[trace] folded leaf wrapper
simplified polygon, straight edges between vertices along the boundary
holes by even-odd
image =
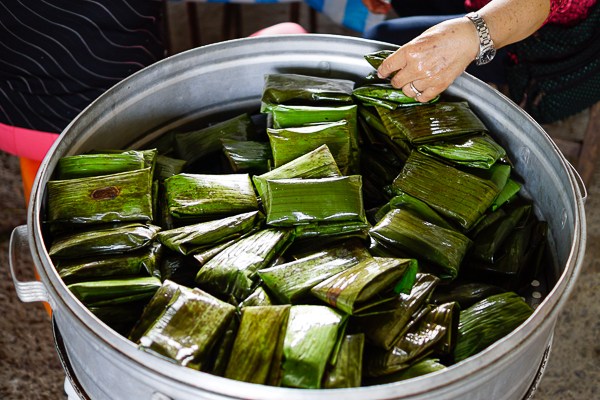
[[[335,363],[326,374],[323,386],[325,388],[349,388],[361,386],[362,375],[363,352],[365,345],[365,337],[363,333],[357,334],[347,335],[343,338],[340,349],[337,355]]]
[[[116,153],[86,154],[61,157],[57,164],[57,176],[59,180],[83,178],[106,175],[142,169],[146,166],[143,152],[133,151],[126,151],[128,152]]]
[[[48,222],[82,224],[91,223],[126,222],[138,221],[143,222],[150,222],[153,216],[151,188],[152,182],[151,168],[94,177],[63,180],[53,180],[48,182],[48,207],[47,218]]]
[[[250,212],[239,214],[221,219],[214,220],[191,225],[187,225],[177,228],[160,232],[157,237],[159,241],[172,250],[185,255],[194,254],[228,241],[239,238],[248,233],[260,227],[261,222],[264,220],[264,215],[258,211],[250,211]]]
[[[200,287],[220,297],[229,300],[231,296],[236,302],[240,302],[250,295],[256,285],[255,276],[258,270],[268,267],[293,241],[293,231],[289,229],[264,229],[236,242],[216,255],[201,268],[196,277],[196,281]]]
[[[296,74],[266,74],[261,101],[261,112],[268,112],[269,105],[274,104],[303,105],[342,104],[352,104],[352,91],[354,87],[354,82],[349,80],[326,78]]]
[[[151,298],[161,285],[160,279],[154,277],[134,277],[130,278],[112,279],[74,283],[67,286],[72,293],[80,300],[87,305],[93,306],[112,305],[142,300]]]
[[[410,264],[417,261],[409,259],[387,258],[368,258],[361,261],[356,265],[345,270],[318,284],[311,289],[312,294],[323,301],[347,314],[354,314],[370,307],[372,302],[390,297],[390,291],[401,278]],[[395,297],[392,292],[391,296]]]
[[[260,270],[258,274],[264,283],[281,303],[295,303],[308,294],[311,288],[326,279],[359,263],[361,259],[371,258],[364,246],[354,245],[345,242],[340,245],[331,247],[290,262],[277,265],[273,267]]]
[[[282,366],[283,372],[282,386],[302,388],[320,388],[326,367],[337,343],[340,332],[344,326],[345,319],[342,314],[327,306],[299,305],[291,307],[288,325],[284,341],[283,354],[284,358]]]
[[[69,233],[58,237],[52,244],[49,250],[49,255],[53,258],[79,258],[111,254],[121,254],[137,250],[142,248],[148,246],[160,230],[159,226],[144,224],[135,223],[131,224],[120,224],[115,227],[99,228],[73,233]]]
[[[255,173],[263,173],[268,171],[269,161],[271,158],[271,150],[269,142],[245,141],[239,141],[228,139],[221,139],[223,146],[223,151],[228,159],[233,171],[237,173],[248,171]]]
[[[252,383],[267,384],[272,370],[274,376],[278,376],[281,368],[281,361],[280,357],[288,321],[290,305],[281,305],[277,306],[259,306],[243,308],[240,326],[232,348],[230,359],[224,377]]]
[[[349,221],[366,221],[362,199],[362,180],[360,174],[335,178],[311,179],[291,179],[267,180],[267,190],[265,194],[267,209],[267,224],[275,226],[290,226],[322,222]]]
[[[167,204],[169,213],[175,218],[209,220],[251,211],[258,210],[258,204],[254,190],[248,174],[211,175],[201,174],[179,174],[165,180],[165,188],[167,196]]]
[[[457,165],[461,165],[476,168],[488,169],[499,160],[507,155],[505,149],[496,142],[488,135],[476,135],[450,142],[446,142],[426,144],[418,146],[418,150],[424,153],[437,156]]]
[[[181,365],[200,370],[207,368],[209,357],[214,346],[224,332],[235,312],[235,307],[220,300],[196,288],[191,290],[179,289],[161,314],[148,329],[140,339],[140,348],[163,356]]]
[[[443,216],[457,223],[466,230],[470,229],[485,213],[501,190],[491,181],[457,169],[418,152],[413,151],[398,177],[393,181],[393,188],[399,190],[425,202]]]

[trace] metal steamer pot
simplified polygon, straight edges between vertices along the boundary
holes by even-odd
[[[373,400],[378,399],[523,399],[531,396],[543,371],[557,318],[572,288],[583,261],[586,238],[583,187],[573,170],[541,127],[530,117],[504,96],[468,74],[462,74],[447,91],[449,95],[466,100],[508,151],[518,173],[525,178],[525,192],[535,200],[536,212],[549,223],[553,262],[544,267],[550,285],[545,296],[529,319],[516,330],[480,353],[442,371],[401,382],[353,389],[311,390],[269,387],[230,380],[182,367],[137,349],[134,343],[117,334],[88,311],[69,291],[53,267],[42,236],[46,187],[60,158],[98,148],[119,148],[140,147],[164,133],[205,117],[258,111],[265,73],[294,73],[350,79],[360,82],[372,69],[363,58],[365,54],[381,49],[392,49],[391,45],[357,38],[328,35],[290,35],[240,39],[197,48],[163,60],[137,73],[113,87],[82,112],[65,130],[44,160],[35,182],[28,211],[28,223],[13,230],[10,247],[11,270],[17,253],[30,252],[40,278],[39,282],[21,282],[12,274],[21,301],[48,301],[53,309],[53,318],[68,372],[86,397],[94,399],[317,399]]]

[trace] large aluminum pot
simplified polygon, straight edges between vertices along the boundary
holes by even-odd
[[[53,309],[56,325],[64,340],[68,360],[83,390],[93,399],[318,399],[335,398],[348,400],[389,399],[523,399],[539,376],[539,371],[551,342],[554,326],[582,264],[586,238],[583,190],[572,169],[547,135],[529,116],[501,94],[465,73],[447,90],[450,95],[466,99],[509,152],[517,171],[526,179],[526,191],[535,201],[537,212],[549,222],[554,263],[544,266],[553,286],[531,317],[515,331],[479,354],[442,371],[403,382],[354,389],[308,390],[277,388],[234,381],[184,368],[137,349],[133,343],[118,335],[86,310],[64,285],[52,265],[42,235],[46,187],[60,157],[99,148],[123,148],[142,145],[168,131],[208,115],[257,110],[263,87],[263,74],[289,72],[360,80],[373,70],[364,60],[363,55],[379,49],[392,48],[387,44],[348,37],[324,35],[293,35],[242,39],[210,45],[179,54],[149,67],[122,82],[104,94],[78,116],[65,130],[43,162],[35,183],[29,208],[27,226],[16,228],[11,249],[27,234],[30,251],[41,279],[35,300],[46,296]],[[27,284],[16,282],[24,298]]]

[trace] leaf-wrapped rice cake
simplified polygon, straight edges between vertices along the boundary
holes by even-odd
[[[203,370],[209,363],[209,358],[214,346],[223,334],[235,312],[235,307],[222,301],[199,289],[189,289],[180,287],[159,317],[154,322],[139,340],[139,348],[161,355],[177,363],[194,369]]]
[[[283,348],[284,359],[282,365],[283,373],[282,386],[301,388],[320,388],[325,370],[333,351],[342,335],[345,327],[345,317],[337,311],[327,306],[309,305],[299,305],[291,307]]]
[[[282,350],[290,309],[290,305],[280,305],[276,306],[264,306],[246,307],[242,309],[240,326],[232,348],[230,359],[224,377],[252,383],[265,384],[273,384],[278,382],[269,382],[270,375],[276,377],[280,375]]]
[[[151,167],[142,169],[101,176],[84,178],[48,181],[48,207],[47,218],[48,222],[77,224],[119,222],[131,222],[135,221],[146,222],[151,221],[153,216],[152,193],[151,187],[152,183]]]
[[[185,173],[170,177],[165,182],[168,212],[175,218],[186,219],[211,220],[246,212],[258,210],[258,202],[248,174],[213,175],[209,174],[189,174]]]
[[[359,334],[345,335],[341,343],[340,349],[337,355],[335,363],[326,373],[323,384],[323,388],[349,388],[361,386],[362,377],[363,352],[365,345],[365,338],[364,334],[360,333]]]

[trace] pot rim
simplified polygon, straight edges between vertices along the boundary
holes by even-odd
[[[45,192],[44,186],[50,175],[49,171],[53,155],[70,146],[67,135],[93,107],[115,91],[122,90],[139,79],[140,74],[156,72],[166,63],[178,62],[202,53],[219,52],[225,42],[230,46],[245,46],[247,42],[300,41],[344,40],[349,42],[376,44],[381,48],[394,49],[390,44],[358,38],[340,37],[336,35],[312,34],[310,36],[300,35],[283,35],[276,37],[254,37],[213,44],[183,52],[160,61],[130,76],[98,98],[68,125],[43,160],[32,190],[32,201],[28,208],[29,244],[37,271],[49,295],[52,307],[57,314],[73,318],[92,335],[119,355],[134,362],[136,366],[170,380],[232,398],[261,399],[279,399],[283,397],[291,399],[325,398],[335,393],[350,399],[389,399],[390,391],[408,397],[455,384],[470,375],[477,373],[518,353],[520,347],[526,345],[535,331],[554,324],[573,287],[582,265],[586,241],[586,228],[582,194],[572,168],[543,130],[530,116],[525,115],[528,122],[535,126],[558,153],[563,169],[568,173],[572,190],[567,194],[569,198],[576,199],[574,239],[563,271],[552,289],[530,317],[518,328],[479,353],[441,371],[399,382],[348,389],[300,389],[273,387],[237,381],[182,367],[140,350],[129,340],[118,334],[98,319],[78,300],[71,294],[53,266],[45,247],[42,235],[42,205]],[[477,79],[464,72],[449,89],[457,85],[470,86],[483,84]],[[500,99],[516,112],[522,113],[516,104],[501,94],[489,88],[489,95]],[[433,387],[423,383],[433,376],[443,377]]]

